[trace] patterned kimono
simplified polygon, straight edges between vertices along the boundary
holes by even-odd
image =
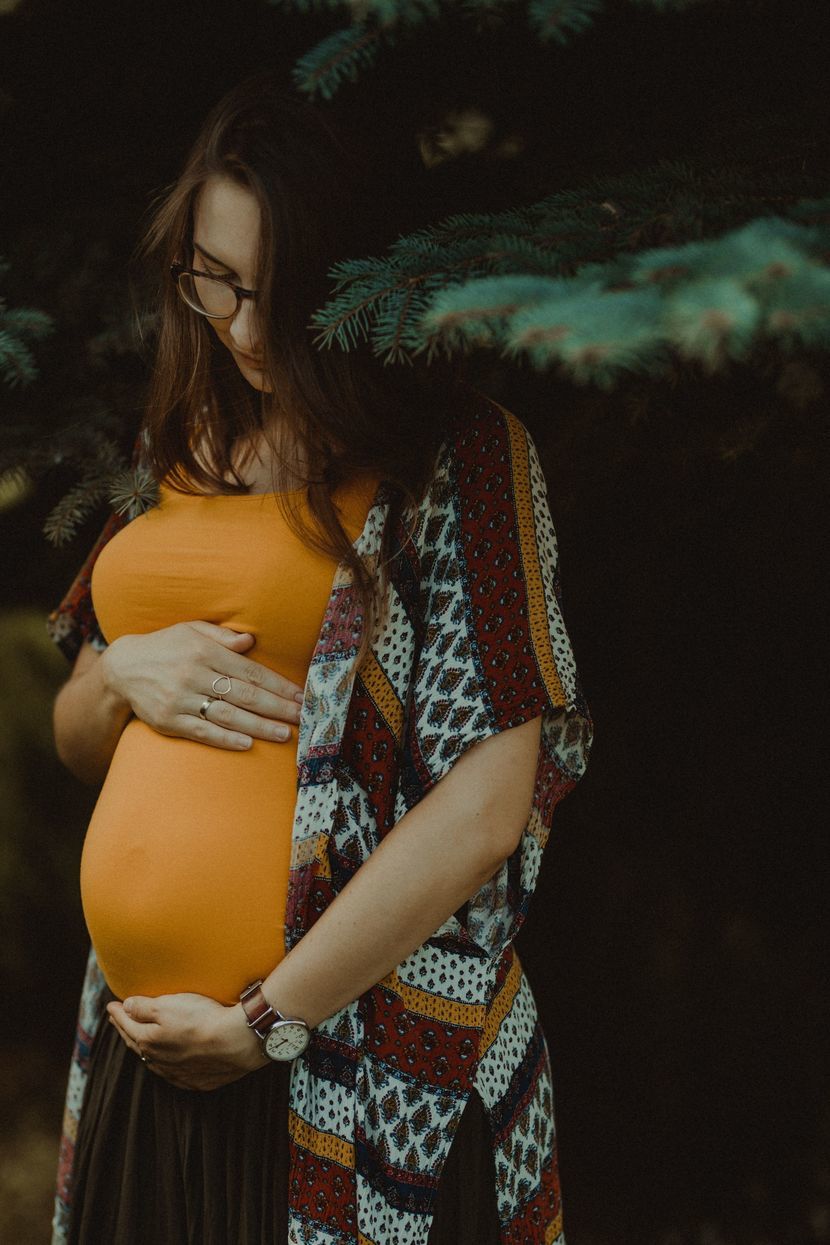
[[[290,1082],[289,1245],[424,1245],[429,1233],[441,1172],[470,1092],[478,1092],[490,1121],[503,1245],[564,1245],[549,1053],[531,989],[514,946],[536,884],[555,806],[585,771],[594,731],[561,612],[557,543],[536,445],[521,420],[478,393],[452,420],[424,501],[397,525],[388,615],[359,671],[352,669],[363,616],[349,570],[338,566],[308,674],[298,736],[297,793],[284,930],[286,952],[290,952],[390,829],[447,773],[470,744],[541,715],[542,729],[532,809],[520,843],[490,881],[381,981],[317,1026],[305,1052],[293,1061]],[[91,946],[71,1061],[58,1178],[53,1245],[64,1242],[71,1192],[72,1161],[91,1044],[102,1015],[103,979]],[[87,637],[100,649],[105,645],[90,602],[90,575],[97,553],[126,520],[112,516],[62,603],[49,617],[48,632],[71,660]],[[375,567],[390,496],[381,482],[355,547]]]

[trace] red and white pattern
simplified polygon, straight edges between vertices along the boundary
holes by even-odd
[[[491,1123],[503,1245],[564,1245],[549,1053],[532,992],[513,945],[535,887],[556,804],[576,784],[586,767],[594,731],[562,615],[557,543],[536,445],[520,419],[477,393],[454,418],[424,500],[398,522],[387,615],[360,670],[353,668],[363,618],[349,569],[338,567],[308,674],[298,740],[298,782],[285,922],[285,951],[292,949],[386,834],[476,741],[542,714],[542,732],[532,811],[518,847],[488,884],[380,982],[318,1026],[306,1051],[291,1065],[290,1097],[289,1245],[426,1245],[442,1169],[470,1092],[479,1093]],[[103,1010],[103,980],[91,947],[69,1077],[52,1244],[63,1245],[70,1203],[73,1144],[81,1111],[89,1049]],[[49,632],[71,660],[85,637],[102,647],[88,585],[95,556],[125,521],[112,517],[61,605],[49,616]],[[381,482],[355,549],[376,566],[390,496]]]

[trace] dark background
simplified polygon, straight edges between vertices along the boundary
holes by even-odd
[[[570,1245],[806,1245],[830,1240],[826,937],[821,918],[827,872],[822,673],[827,630],[826,581],[817,564],[827,483],[827,358],[817,351],[782,357],[760,348],[750,362],[706,379],[691,365],[665,381],[633,379],[604,394],[483,355],[473,361],[479,384],[528,423],[542,453],[560,546],[564,611],[597,732],[588,774],[558,811],[530,917],[517,942],[542,1013],[552,1057],[566,1233]],[[595,29],[562,50],[540,49],[517,14],[505,30],[477,35],[457,20],[391,52],[341,99],[400,189],[400,232],[456,211],[493,210],[665,157],[706,161],[733,158],[829,186],[824,74],[816,4],[702,4],[680,16],[619,2]],[[290,67],[334,23],[280,12],[263,2],[81,4],[39,0],[0,16],[1,254],[13,262],[2,289],[11,306],[33,305],[55,316],[57,332],[36,350],[41,376],[30,389],[0,393],[4,420],[37,408],[45,422],[102,415],[126,444],[139,412],[147,368],[118,334],[127,317],[126,264],[150,196],[172,179],[209,105],[243,74],[268,64]],[[40,532],[48,511],[73,480],[57,469],[37,490],[0,512],[3,606],[0,621],[1,972],[5,1000],[0,1077],[0,1237],[13,1242],[46,1241],[64,1087],[87,946],[76,879],[84,828],[95,797],[61,769],[53,754],[49,706],[67,666],[45,637],[44,614],[61,596],[106,515],[102,510],[65,549],[53,550]],[[424,170],[413,135],[455,104],[471,102],[529,141],[513,162],[470,158]]]

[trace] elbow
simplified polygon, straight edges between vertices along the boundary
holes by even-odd
[[[530,808],[520,821],[507,819],[504,824],[500,850],[498,858],[500,864],[511,857],[520,846],[530,817]]]
[[[90,765],[89,757],[75,746],[75,736],[65,718],[61,689],[55,698],[52,715],[52,727],[55,752],[62,765],[77,779],[85,785],[92,787],[98,786],[103,781],[104,773],[96,763]]]
[[[58,758],[66,769],[82,784],[91,788],[99,787],[102,783],[106,773],[101,771],[96,767],[91,769],[85,760],[68,751],[56,750]]]
[[[468,837],[482,870],[489,870],[488,877],[516,852],[532,815],[541,738],[541,717],[537,716],[520,725],[492,734],[469,747],[437,785],[462,832]]]
[[[531,801],[519,802],[514,798],[493,798],[482,801],[469,824],[478,849],[483,857],[483,866],[488,878],[512,855],[520,845],[531,814]]]

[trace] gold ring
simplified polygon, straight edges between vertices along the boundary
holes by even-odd
[[[231,678],[225,674],[221,674],[216,676],[212,683],[212,688],[218,698],[223,699],[225,695],[229,694],[231,689]],[[217,687],[217,683],[222,679],[226,680],[228,685],[221,693]]]

